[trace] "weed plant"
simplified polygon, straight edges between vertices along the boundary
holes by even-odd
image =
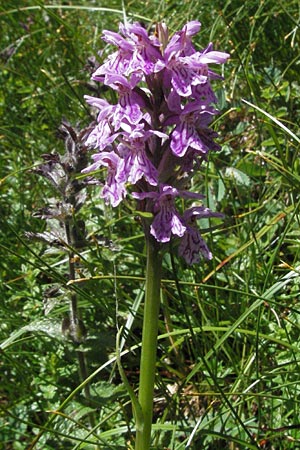
[[[299,187],[300,47],[299,43],[300,5],[298,0],[163,1],[134,2],[81,0],[64,2],[8,0],[0,4],[0,112],[0,178],[1,272],[0,318],[0,449],[129,449],[134,447],[134,426],[128,393],[121,380],[116,362],[116,333],[124,324],[127,331],[120,336],[121,365],[132,387],[137,390],[144,286],[145,253],[143,236],[138,220],[130,208],[121,206],[113,210],[102,203],[97,186],[84,187],[85,200],[76,213],[76,223],[85,224],[84,243],[65,242],[50,220],[43,220],[35,213],[58,201],[52,184],[36,174],[45,154],[65,154],[65,143],[57,137],[62,120],[70,129],[87,127],[92,119],[83,98],[84,93],[93,95],[96,87],[89,82],[95,62],[92,58],[103,45],[100,38],[103,29],[116,30],[124,15],[149,27],[163,19],[174,32],[190,20],[200,20],[203,28],[195,43],[200,47],[212,39],[216,48],[229,52],[232,56],[224,68],[225,83],[218,94],[221,115],[215,122],[221,136],[222,151],[211,156],[204,176],[208,206],[225,214],[224,225],[204,234],[213,253],[213,260],[189,267],[172,251],[164,258],[163,265],[152,449],[300,449],[299,310]],[[79,319],[88,333],[85,340],[76,338],[66,319],[75,295]],[[202,190],[202,179],[195,180],[194,191]],[[50,242],[48,233],[61,242]],[[70,249],[73,274],[70,278]],[[47,239],[32,240],[33,235]]]

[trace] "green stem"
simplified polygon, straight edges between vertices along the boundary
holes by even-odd
[[[158,329],[158,322],[160,303],[160,289],[162,260],[157,243],[152,240],[148,240],[147,245],[146,286],[143,325],[140,371],[139,394],[138,398],[140,406],[142,410],[143,418],[143,425],[142,429],[137,429],[136,434],[136,439],[135,450],[150,450],[153,407],[154,388],[156,365],[157,339]]]

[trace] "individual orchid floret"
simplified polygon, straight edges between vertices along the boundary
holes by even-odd
[[[199,263],[200,259],[200,255],[209,260],[212,259],[212,254],[209,249],[205,241],[202,237],[198,228],[193,226],[189,226],[186,231],[180,242],[178,249],[178,254],[183,257],[187,264],[191,265],[194,264]]]
[[[142,120],[143,116],[141,108],[145,106],[144,102],[141,96],[133,90],[136,85],[141,78],[136,76],[132,75],[129,81],[122,75],[115,75],[111,74],[106,77],[106,84],[118,92],[119,96],[118,103],[115,108],[112,121],[115,131],[120,127],[122,120],[126,119],[125,120],[134,125],[138,123]]]
[[[149,37],[148,33],[144,27],[137,23],[129,24],[125,27],[123,27],[123,34],[127,36],[133,41],[135,45],[135,49],[130,66],[130,70],[134,72],[141,70],[145,75],[151,75],[154,71],[154,67],[156,62],[161,59],[161,54],[159,50],[160,44],[159,40],[154,36]]]
[[[206,259],[212,259],[212,255],[196,224],[196,220],[205,218],[218,217],[222,218],[224,214],[212,212],[209,208],[202,206],[200,207],[194,207],[187,210],[185,212],[183,215],[183,220],[186,226],[186,230],[183,236],[179,245],[178,251],[179,255],[183,257],[188,264],[191,265],[200,262],[200,254]]]
[[[211,44],[202,52],[195,52],[190,43],[188,52],[186,49],[186,42],[190,42],[190,39],[186,40],[186,32],[182,32],[180,37],[176,35],[171,39],[164,52],[164,60],[158,60],[155,66],[155,73],[164,70],[164,80],[165,84],[170,83],[178,94],[184,97],[188,97],[192,95],[192,86],[196,86],[207,82],[209,78],[210,74],[208,67],[208,63],[215,63],[220,64],[225,62],[229,56],[227,53],[212,51],[211,48],[212,48]],[[190,28],[194,30],[195,32],[196,26]]]
[[[105,75],[110,74],[116,74],[128,76],[133,73],[140,73],[147,75],[153,73],[156,61],[162,57],[159,51],[160,42],[154,37],[149,38],[147,31],[140,24],[134,24],[125,26],[120,24],[119,29],[119,33],[116,33],[104,30],[103,35],[103,40],[118,47],[118,50],[108,57],[108,60],[96,70],[92,77],[96,81],[102,81],[106,85]]]
[[[135,48],[134,43],[129,41],[121,36],[120,34],[108,30],[104,30],[102,38],[106,43],[112,44],[118,47],[118,50],[111,54],[103,64],[97,68],[97,70],[93,73],[92,78],[93,80],[103,82],[105,75],[110,73],[114,74],[118,74],[122,75],[126,73],[130,65]]]
[[[116,109],[116,105],[111,105],[105,100],[98,98],[90,96],[85,96],[86,102],[95,107],[100,111],[97,117],[97,125],[93,129],[87,138],[86,145],[96,148],[99,150],[103,150],[106,146],[111,144],[114,140],[118,134],[112,133],[112,122],[114,117],[114,113]]]
[[[165,52],[165,61],[158,61],[155,66],[155,71],[159,72],[163,70],[163,77],[164,85],[168,87],[173,87],[174,89],[180,96],[187,97],[192,95],[192,85],[196,85],[207,81],[207,66],[203,65],[202,69],[194,67],[193,61],[186,60],[185,57],[180,57],[176,50],[169,51],[168,46]]]
[[[133,193],[134,197],[140,200],[147,198],[153,199],[154,203],[153,209],[155,216],[150,228],[150,232],[155,238],[159,242],[165,243],[170,241],[172,234],[181,237],[186,232],[186,228],[175,206],[175,198],[179,196],[178,190],[168,185],[163,185],[158,192]]]
[[[185,234],[186,228],[184,221],[176,209],[175,200],[178,197],[194,199],[202,199],[203,195],[188,191],[180,190],[168,185],[160,185],[158,192],[133,193],[133,197],[142,200],[147,198],[152,199],[153,203],[151,210],[154,214],[154,219],[150,228],[150,232],[155,238],[159,242],[165,243],[170,241],[172,234],[181,237]]]
[[[86,142],[86,145],[89,146],[93,147],[99,150],[103,150],[109,145],[113,142],[118,135],[118,133],[116,133],[112,134],[110,125],[108,121],[102,121],[96,125],[89,135]]]
[[[179,157],[183,157],[189,148],[191,148],[197,151],[204,157],[210,150],[219,150],[220,146],[214,142],[214,138],[218,136],[218,134],[208,127],[213,117],[217,112],[214,108],[201,107],[197,102],[193,102],[186,105],[181,113],[179,117],[179,122],[172,133],[170,147],[174,154]]]
[[[201,27],[201,23],[198,21],[190,21],[183,27],[181,31],[174,33],[168,45],[168,50],[174,52],[180,52],[180,56],[187,56],[197,52],[192,44],[192,40],[191,37],[198,33]]]
[[[108,152],[103,152],[95,154],[92,157],[95,162],[81,172],[86,173],[95,171],[99,169],[103,166],[107,168],[107,175],[106,182],[102,190],[102,196],[107,204],[110,204],[114,207],[118,206],[121,201],[123,200],[126,195],[126,190],[124,182],[120,181],[120,177],[119,173],[121,165],[121,159],[114,151]]]
[[[121,176],[120,174],[119,180],[124,182],[126,181],[133,185],[135,185],[143,176],[150,185],[157,185],[158,176],[157,173],[157,169],[153,165],[146,155],[143,143],[137,140],[131,143],[130,147],[123,144],[118,144],[118,151],[123,154],[122,164],[120,170]]]
[[[122,141],[117,147],[120,155],[122,155],[123,161],[120,181],[126,181],[133,185],[135,185],[143,176],[150,185],[155,186],[158,184],[158,172],[146,153],[146,144],[151,149],[151,141],[157,136],[161,138],[168,136],[158,131],[146,130],[141,125],[135,129],[130,130],[130,127],[123,123],[123,129],[128,133],[124,133]]]

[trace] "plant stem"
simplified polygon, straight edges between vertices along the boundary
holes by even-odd
[[[77,294],[74,292],[71,293],[70,309],[69,313],[70,317],[70,326],[73,332],[71,336],[74,342],[79,343],[82,337],[80,334],[83,330],[80,330],[80,319],[78,311],[78,303]],[[76,280],[76,275],[74,259],[75,255],[72,247],[76,248],[77,243],[75,238],[71,231],[71,227],[75,225],[73,218],[72,220],[66,220],[65,224],[65,228],[68,244],[70,246],[69,253],[69,280]],[[77,360],[78,360],[80,381],[83,382],[88,376],[85,354],[80,350],[76,350]],[[84,395],[90,407],[91,405],[91,399],[89,383],[84,386]],[[91,428],[94,428],[96,423],[94,413],[90,412],[88,415]]]
[[[137,429],[136,434],[136,439],[135,450],[146,450],[150,449],[153,408],[154,387],[156,364],[157,341],[158,327],[158,320],[160,304],[160,289],[162,260],[157,243],[150,239],[147,243],[146,289],[145,290],[145,302],[144,309],[140,371],[139,394],[138,398],[143,414],[143,430]]]

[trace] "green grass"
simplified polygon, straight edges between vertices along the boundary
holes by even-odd
[[[126,207],[113,210],[102,205],[97,188],[89,188],[86,201],[77,216],[86,223],[90,244],[81,250],[76,283],[67,284],[68,263],[67,254],[26,238],[25,232],[44,232],[46,223],[32,214],[55,194],[48,182],[32,172],[44,153],[65,151],[63,142],[57,139],[57,130],[63,118],[81,129],[92,120],[82,96],[90,93],[88,59],[105,46],[100,38],[103,29],[116,30],[125,13],[130,20],[142,20],[147,27],[159,20],[165,20],[173,32],[189,20],[200,19],[203,28],[195,43],[200,47],[212,39],[216,49],[230,52],[231,58],[224,68],[224,82],[218,93],[222,112],[216,123],[223,146],[221,152],[210,158],[206,172],[196,179],[194,189],[202,191],[205,182],[209,206],[226,214],[223,226],[205,234],[215,259],[189,268],[175,254],[164,258],[153,434],[153,449],[289,449],[300,448],[299,336],[300,332],[299,287],[300,253],[299,200],[299,129],[300,107],[299,43],[300,1],[173,1],[121,2],[85,1],[53,2],[8,0],[0,5],[0,149],[0,249],[0,346],[0,437],[4,450],[35,449],[131,449],[134,444],[134,427],[129,396],[121,381],[116,365],[115,342],[118,327],[126,324],[127,332],[121,336],[122,365],[131,386],[137,390],[144,284],[145,252],[142,231],[132,211]],[[88,336],[86,341],[76,346],[61,333],[61,321],[68,315],[70,297],[75,293]],[[82,379],[78,367],[78,354],[84,355],[89,377]],[[56,297],[45,296],[45,289],[55,286],[61,289]],[[90,399],[85,395],[89,381]]]

